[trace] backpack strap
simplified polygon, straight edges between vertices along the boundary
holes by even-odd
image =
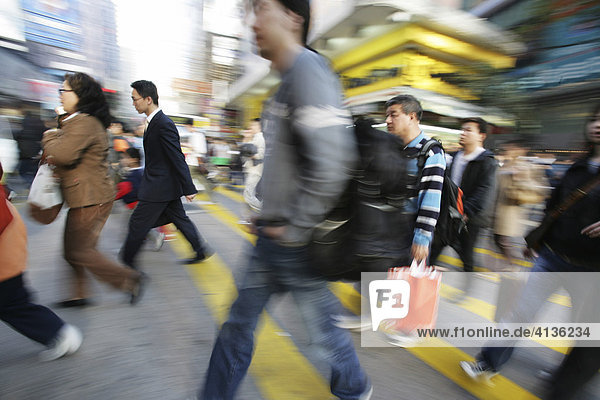
[[[443,144],[436,139],[431,138],[424,144],[416,155],[417,159],[417,163],[418,171],[416,184],[417,194],[418,192],[418,188],[421,181],[423,172],[423,168],[425,164],[428,157],[428,153],[433,147],[437,146],[443,149]]]
[[[432,147],[437,146],[443,149],[443,147],[442,143],[437,140],[432,138],[433,139],[430,139],[422,146],[417,155],[417,163],[419,170],[422,170],[425,164],[427,157],[427,155],[429,151]]]

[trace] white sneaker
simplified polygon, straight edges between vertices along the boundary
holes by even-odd
[[[368,389],[359,397],[359,400],[370,400],[372,396],[373,392],[373,387],[371,384]]]
[[[162,232],[158,232],[155,238],[153,249],[153,251],[157,252],[160,251],[164,243],[166,235]]]
[[[59,331],[55,339],[48,349],[40,353],[40,359],[43,361],[51,361],[76,352],[81,345],[83,339],[81,331],[77,328],[66,323]]]
[[[405,334],[401,332],[392,333],[390,332],[384,332],[387,340],[388,344],[399,347],[405,348],[414,347],[417,343],[422,340],[418,338],[409,334]]]
[[[371,328],[371,322],[367,320],[363,321],[361,316],[335,315],[332,315],[333,323],[337,327],[354,331],[365,331]]]
[[[480,360],[475,361],[461,361],[460,364],[461,367],[466,374],[473,379],[480,379],[489,380],[499,373],[495,371],[484,361]]]

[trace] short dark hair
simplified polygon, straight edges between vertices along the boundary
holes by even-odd
[[[525,149],[528,147],[528,143],[525,139],[519,138],[518,139],[514,139],[506,141],[503,145],[517,147]]]
[[[125,153],[131,158],[138,160],[138,161],[141,160],[141,154],[139,150],[137,148],[133,147],[130,147],[125,150]]]
[[[153,82],[145,80],[140,80],[133,82],[130,86],[137,91],[139,95],[143,98],[150,97],[155,105],[159,106],[158,100],[159,98],[156,86]]]
[[[394,105],[401,105],[402,111],[406,114],[415,113],[419,121],[421,121],[423,113],[422,107],[420,103],[414,96],[410,95],[398,95],[387,101],[385,105],[386,109]]]
[[[470,118],[465,118],[461,120],[461,125],[465,124],[470,122],[475,123],[478,125],[479,131],[480,133],[487,134],[488,127],[488,123],[483,119],[479,117],[468,117]]]
[[[597,104],[595,104],[590,115],[585,121],[584,132],[585,147],[588,151],[589,149],[588,155],[592,157],[594,150],[594,144],[590,140],[587,133],[588,125],[596,115],[600,113],[600,103]]]
[[[307,44],[307,39],[310,26],[310,2],[307,0],[278,0],[282,5],[291,11],[303,18],[303,23],[302,44],[306,46]]]
[[[67,73],[64,78],[77,96],[78,98],[77,111],[88,114],[97,118],[102,124],[105,129],[110,125],[112,118],[110,114],[109,107],[100,84],[90,76],[84,73],[77,72],[75,73]]]

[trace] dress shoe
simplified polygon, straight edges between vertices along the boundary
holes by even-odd
[[[181,260],[180,263],[183,264],[187,265],[199,263],[209,258],[214,254],[213,250],[207,247],[205,247],[201,253],[197,253],[195,257],[190,258]]]
[[[58,308],[67,308],[80,307],[84,307],[92,305],[92,303],[89,299],[85,298],[80,298],[78,299],[69,299],[65,300],[55,303],[55,307]]]
[[[145,273],[141,272],[136,280],[131,290],[130,295],[130,305],[136,305],[140,300],[143,295],[146,288],[147,283],[149,279]]]

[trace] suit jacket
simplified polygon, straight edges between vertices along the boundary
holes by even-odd
[[[151,120],[145,132],[143,141],[145,157],[145,168],[138,195],[139,200],[153,202],[164,202],[177,199],[184,195],[191,195],[197,192],[192,180],[189,169],[181,149],[180,138],[174,123],[160,110]]]
[[[61,186],[63,197],[69,207],[80,207],[111,202],[115,196],[114,188],[109,176],[107,159],[109,150],[109,144],[107,132],[97,118],[82,113],[62,122],[61,129],[47,131],[42,140],[42,146],[47,157],[52,156],[53,161],[56,166],[55,173],[61,180]]]

